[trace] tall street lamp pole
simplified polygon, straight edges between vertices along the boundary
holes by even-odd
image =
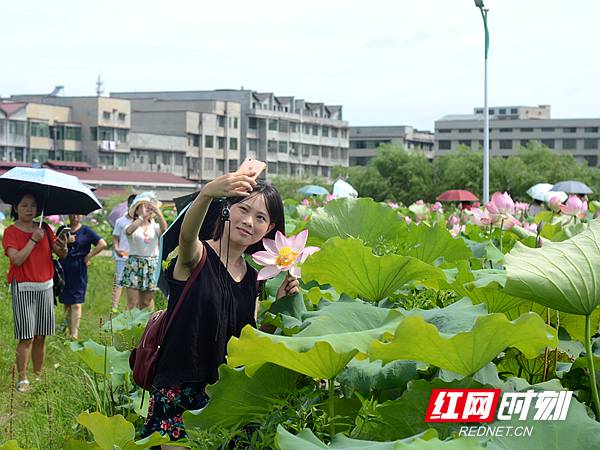
[[[483,159],[483,201],[485,205],[489,200],[489,121],[488,98],[488,69],[489,33],[487,23],[487,16],[489,9],[485,8],[484,5],[483,0],[474,0],[476,7],[480,9],[481,15],[483,20],[485,35],[485,47],[484,70],[484,126]]]

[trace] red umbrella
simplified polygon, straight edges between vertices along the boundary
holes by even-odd
[[[450,202],[454,201],[458,202],[473,201],[478,201],[478,197],[477,197],[472,193],[466,190],[449,190],[442,193],[438,196],[436,200],[441,201],[445,201]]]

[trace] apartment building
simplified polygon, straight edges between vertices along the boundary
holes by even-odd
[[[497,107],[490,108],[490,155],[507,157],[516,154],[521,146],[525,146],[531,141],[536,141],[559,153],[571,153],[578,161],[586,161],[591,166],[597,166],[600,149],[600,118],[562,119],[552,119],[550,105],[541,105],[536,107],[519,106]],[[475,108],[473,114],[465,115],[451,115],[445,116],[435,122],[435,139],[434,152],[436,156],[455,150],[462,145],[476,150],[483,147],[483,108]]]
[[[61,148],[53,150],[59,152],[54,159],[69,157],[76,161],[85,161],[94,166],[109,168],[127,168],[130,150],[129,137],[131,116],[130,103],[125,100],[97,96],[81,97],[71,97],[51,95],[16,95],[11,97],[14,101],[32,103],[41,105],[62,107],[70,110],[70,120],[64,123],[63,136],[60,130],[56,130],[56,136],[65,137],[69,132],[69,139],[61,139],[78,142],[79,144],[63,144]],[[31,107],[30,111],[45,111],[40,107]],[[40,122],[34,117],[31,122]],[[38,133],[43,135],[47,132],[43,130]],[[38,141],[34,141],[34,145],[38,145]]]
[[[203,101],[220,101],[230,105],[236,102],[239,106],[239,127],[230,127],[230,120],[235,121],[235,114],[231,114],[228,105],[227,114],[222,114],[220,129],[237,130],[240,140],[233,142],[239,146],[238,161],[234,162],[234,154],[227,153],[235,150],[231,148],[230,137],[217,135],[218,129],[205,128],[203,123],[202,133],[198,137],[198,143],[206,142],[206,138],[211,136],[225,138],[224,145],[227,152],[220,158],[218,142],[214,153],[215,175],[221,174],[221,170],[229,170],[249,155],[268,162],[268,174],[292,175],[299,177],[311,175],[319,175],[327,177],[331,174],[331,168],[336,165],[348,167],[348,123],[342,119],[342,106],[309,102],[289,96],[281,97],[271,93],[261,93],[254,91],[241,89],[233,90],[163,92],[123,92],[111,93],[112,97],[126,99],[131,101],[152,99],[166,101],[196,102]],[[204,145],[199,151],[199,163],[204,178],[205,162],[209,165],[212,155],[208,146]],[[137,115],[137,103],[134,107]]]
[[[4,161],[21,162],[26,161],[27,155],[27,104],[23,102],[6,102],[4,101],[0,103],[0,160]]]
[[[411,126],[357,126],[349,128],[349,165],[354,166],[358,165],[365,166],[371,158],[377,155],[376,149],[383,144],[392,144],[397,145],[411,151],[420,151],[429,159],[433,159],[434,133],[427,131],[420,131]]]

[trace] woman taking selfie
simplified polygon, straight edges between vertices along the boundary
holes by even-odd
[[[265,236],[273,238],[276,231],[284,232],[284,214],[283,203],[277,191],[269,184],[255,181],[256,172],[242,171],[223,175],[205,185],[186,213],[181,226],[178,256],[169,266],[166,273],[170,290],[167,315],[173,310],[188,279],[204,257],[204,262],[166,335],[161,347],[152,389],[148,416],[142,435],[148,435],[155,431],[167,434],[175,441],[186,436],[181,415],[185,409],[198,409],[206,405],[208,398],[204,390],[206,385],[217,382],[219,365],[225,362],[227,341],[233,336],[238,336],[245,325],[255,326],[257,306],[257,272],[244,260],[244,255],[263,249],[261,241]],[[212,237],[205,241],[199,240],[199,233],[213,199],[226,197],[224,215],[229,220],[217,220]],[[298,280],[288,276],[279,288],[277,298],[298,292]]]
[[[27,369],[29,358],[32,357],[35,380],[39,379],[45,356],[45,337],[53,335],[55,331],[55,324],[53,304],[53,284],[54,268],[52,260],[52,252],[63,258],[67,253],[66,240],[63,236],[57,239],[51,229],[45,225],[41,227],[33,220],[38,214],[38,201],[32,193],[22,192],[17,201],[12,205],[11,214],[15,222],[5,230],[2,242],[5,254],[9,257],[10,263],[8,274],[8,281],[12,298],[15,337],[18,341],[16,352],[16,362],[19,380],[16,387],[19,392],[26,392],[29,388]]]

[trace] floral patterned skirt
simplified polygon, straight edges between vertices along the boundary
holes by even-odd
[[[126,261],[121,280],[121,285],[124,287],[131,288],[142,291],[151,291],[156,290],[157,286],[155,280],[156,273],[158,269],[158,257],[145,257],[130,255]]]
[[[195,410],[203,408],[208,403],[208,397],[204,391],[205,383],[181,383],[183,384],[167,388],[152,388],[147,419],[141,433],[141,437],[145,437],[157,431],[162,435],[167,435],[173,440],[178,440],[187,436],[183,424],[182,415],[185,410]]]

